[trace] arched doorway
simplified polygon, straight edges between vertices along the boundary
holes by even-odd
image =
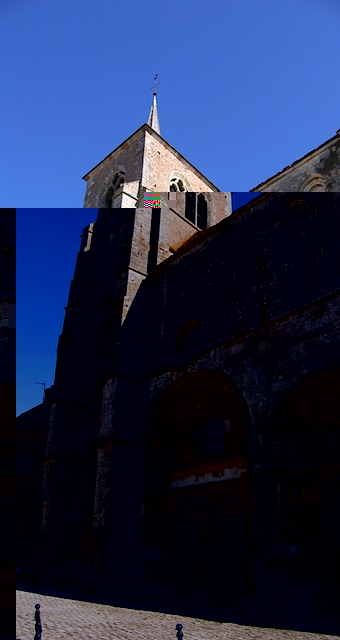
[[[247,470],[250,436],[250,416],[245,400],[235,383],[220,371],[199,371],[180,377],[169,385],[160,396],[155,410],[153,430],[150,445],[150,464],[152,490],[145,500],[145,542],[147,547],[153,549],[154,571],[151,579],[165,587],[165,592],[185,604],[202,604],[227,607],[233,603],[242,602],[252,587],[253,571],[249,553],[252,546],[252,524],[249,479]]]
[[[330,370],[316,373],[308,377],[282,397],[272,416],[271,447],[275,464],[273,468],[273,482],[276,499],[275,509],[276,527],[276,563],[285,569],[286,575],[282,590],[286,595],[287,606],[297,614],[302,616],[314,615],[320,619],[333,617],[338,609],[336,598],[340,588],[340,515],[339,511],[340,493],[340,370]]]

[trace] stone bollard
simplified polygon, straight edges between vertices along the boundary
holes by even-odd
[[[35,607],[36,611],[35,612],[35,633],[34,640],[42,640],[42,628],[40,614],[40,605],[36,603]]]
[[[176,625],[177,635],[176,633],[177,637],[178,640],[182,640],[183,639],[183,635],[182,628],[183,628],[182,624],[178,624]]]

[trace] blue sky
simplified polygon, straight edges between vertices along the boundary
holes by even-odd
[[[97,210],[89,209],[67,210],[50,209],[26,210],[17,210],[17,415],[42,401],[43,387],[34,382],[44,382],[49,386],[53,384],[57,344],[62,328],[70,284],[73,274],[83,228],[97,218]]]
[[[170,3],[157,0],[125,0],[119,3],[108,0],[0,0],[0,54],[2,60],[0,118],[0,197],[2,206],[67,208],[82,207],[85,185],[81,179],[84,174],[146,121],[151,103],[153,77],[157,73],[160,82],[158,100],[162,135],[223,191],[247,191],[334,135],[339,126],[340,78],[339,36],[340,8],[338,0],[210,0],[174,0]]]

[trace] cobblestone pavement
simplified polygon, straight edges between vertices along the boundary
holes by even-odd
[[[17,591],[17,631],[16,636],[18,640],[33,640],[35,631],[34,613],[36,604],[41,604],[42,640],[60,640],[64,639],[79,640],[176,640],[176,624],[180,622],[183,626],[184,640],[300,640],[333,639],[339,636],[287,630],[246,626],[229,623],[223,623],[150,611],[137,610],[55,597],[21,591]]]

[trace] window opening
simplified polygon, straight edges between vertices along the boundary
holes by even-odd
[[[197,199],[197,226],[201,229],[205,229],[207,226],[207,203],[205,198],[202,194],[198,194]]]
[[[125,175],[123,171],[118,171],[113,177],[112,182],[107,191],[105,197],[105,208],[112,208],[113,200],[117,191],[124,185],[125,179]]]
[[[169,191],[172,192],[176,191],[179,192],[185,192],[186,190],[185,186],[183,182],[180,178],[172,178],[170,182]]]
[[[186,193],[185,204],[185,217],[189,220],[194,224],[196,224],[196,194],[191,192]]]
[[[205,198],[203,194],[198,194],[189,192],[186,194],[185,211],[185,217],[189,220],[199,228],[204,230],[207,226],[207,203]]]

